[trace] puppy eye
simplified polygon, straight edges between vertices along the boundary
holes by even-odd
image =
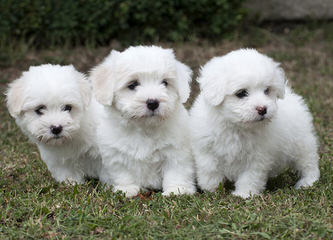
[[[136,80],[132,81],[128,86],[128,89],[132,90],[136,90],[135,89],[139,84],[140,83]]]
[[[270,91],[271,93],[271,89],[272,88],[268,87],[264,90],[264,94],[267,95],[269,95]]]
[[[43,115],[44,114],[42,110],[46,109],[46,106],[45,105],[41,105],[39,106],[35,109],[35,113],[38,115]]]
[[[167,87],[168,86],[168,82],[165,78],[162,82],[162,84],[166,86]]]
[[[242,89],[238,91],[235,95],[239,98],[243,98],[248,96],[248,93],[246,89]]]
[[[70,105],[65,105],[62,110],[65,111],[71,112],[70,111],[72,110],[72,106]]]

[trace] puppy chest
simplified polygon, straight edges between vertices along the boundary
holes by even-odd
[[[242,138],[240,135],[235,137],[225,137],[218,141],[214,144],[212,150],[218,158],[219,161],[223,167],[236,168],[240,168],[240,165],[247,164],[255,159],[256,153],[260,152],[260,145],[255,138],[251,139],[247,138]]]
[[[102,143],[106,153],[113,151],[115,151],[127,156],[135,160],[143,162],[157,162],[163,160],[162,152],[167,148],[169,144],[164,141],[160,139],[155,139],[151,137],[147,136],[145,137],[139,134],[132,133],[130,136],[126,135],[127,136],[119,136],[118,138],[114,138],[106,141]]]
[[[139,183],[141,187],[145,188],[156,189],[161,189],[162,187],[163,175],[163,163],[160,161],[153,161],[149,163],[145,162],[136,162],[130,169],[137,182]]]

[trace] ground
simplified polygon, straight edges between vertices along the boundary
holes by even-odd
[[[231,196],[233,185],[229,183],[214,193],[198,193],[193,196],[162,197],[160,192],[143,193],[132,199],[126,199],[123,195],[114,193],[100,184],[98,180],[91,180],[81,186],[70,186],[56,183],[51,177],[40,157],[37,148],[24,137],[8,114],[4,100],[4,92],[8,82],[20,76],[21,71],[27,70],[29,65],[48,63],[73,64],[78,70],[86,72],[107,55],[111,48],[122,49],[119,43],[114,41],[107,47],[94,48],[88,47],[68,48],[45,50],[32,50],[23,45],[1,60],[0,67],[0,239],[35,238],[49,238],[53,239],[70,238],[168,239],[205,239],[209,238],[246,239],[333,239],[333,83],[333,24],[324,24],[313,27],[305,25],[273,27],[255,28],[235,35],[229,39],[214,42],[202,41],[187,43],[163,43],[162,46],[174,48],[178,59],[192,67],[196,75],[200,66],[213,56],[224,54],[231,50],[243,47],[254,47],[280,62],[294,90],[305,98],[314,117],[314,122],[320,143],[320,163],[321,177],[318,183],[308,189],[295,190],[292,186],[296,183],[297,175],[289,170],[268,182],[267,189],[262,195],[246,200]],[[198,90],[197,84],[192,83],[193,94],[187,105],[189,108]]]

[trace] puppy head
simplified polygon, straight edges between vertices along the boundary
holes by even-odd
[[[172,49],[165,49],[155,46],[139,46],[137,47],[131,47],[122,52],[113,51],[102,63],[92,70],[91,77],[93,85],[93,90],[97,100],[101,103],[108,106],[112,105],[121,112],[123,117],[138,119],[156,118],[163,119],[168,117],[178,103],[184,103],[188,99],[190,92],[190,88],[189,84],[191,80],[192,71],[185,65],[176,60]]]
[[[272,118],[277,110],[277,98],[284,98],[285,84],[285,76],[283,71],[278,64],[268,57],[259,53],[253,49],[241,49],[232,52],[224,56],[214,58],[207,63],[201,70],[200,76],[198,80],[204,98],[208,104],[215,106],[223,112],[224,117],[235,123],[248,124]]]
[[[80,127],[80,122],[83,111],[89,106],[91,95],[90,85],[83,74],[76,71],[73,66],[63,66],[47,64],[35,67],[30,67],[28,71],[23,73],[21,77],[10,84],[7,93],[7,106],[10,114],[14,118],[25,134],[27,134],[31,140],[37,143],[52,145],[58,145],[63,143],[67,140],[71,140]]]

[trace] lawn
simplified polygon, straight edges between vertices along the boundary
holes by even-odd
[[[178,59],[191,66],[196,75],[200,66],[213,56],[224,54],[231,50],[243,47],[253,47],[281,62],[291,85],[297,93],[303,95],[314,117],[314,122],[320,143],[320,163],[321,177],[319,182],[309,189],[295,190],[293,186],[298,178],[295,173],[287,170],[282,174],[268,182],[267,189],[262,195],[246,200],[231,196],[233,184],[229,183],[214,193],[198,193],[193,196],[162,197],[160,192],[144,193],[132,199],[126,199],[123,195],[114,193],[100,184],[98,180],[87,181],[84,185],[72,186],[56,183],[41,160],[37,149],[20,131],[6,110],[4,94],[0,96],[0,239],[41,238],[61,239],[66,238],[175,239],[333,239],[333,47],[333,24],[322,24],[315,27],[305,25],[272,27],[256,28],[237,34],[231,38],[215,42],[199,41],[188,43],[163,43],[162,46],[174,48]],[[45,63],[73,64],[78,70],[86,72],[105,57],[111,48],[122,49],[127,46],[122,46],[117,42],[112,42],[110,46],[97,48],[84,47],[41,50],[30,49],[23,45],[0,62],[0,93],[4,92],[8,82],[20,76],[21,71],[27,70],[29,65]],[[193,93],[191,100],[186,104],[189,108],[198,90],[197,84],[192,84]]]

